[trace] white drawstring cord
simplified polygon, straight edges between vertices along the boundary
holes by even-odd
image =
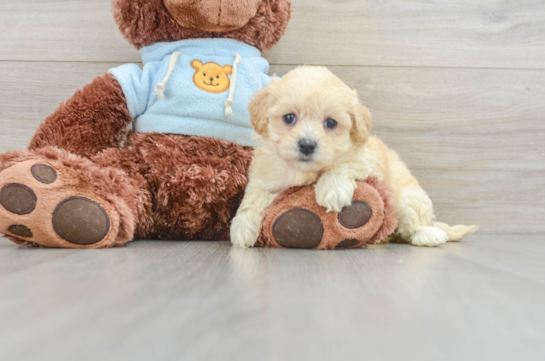
[[[171,56],[169,66],[167,73],[165,77],[161,83],[157,84],[156,91],[156,93],[159,99],[161,99],[164,97],[164,93],[165,87],[175,67],[178,57],[184,53],[176,51]]]
[[[235,58],[234,63],[232,69],[232,73],[230,81],[229,93],[228,98],[225,103],[225,116],[228,117],[233,114],[232,113],[232,109],[235,87],[236,87],[237,67],[241,60],[241,56],[239,54],[235,54],[234,56]]]

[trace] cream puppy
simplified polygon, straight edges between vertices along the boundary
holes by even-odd
[[[275,80],[257,93],[250,105],[252,124],[258,136],[258,146],[251,164],[249,182],[243,200],[231,227],[231,240],[234,246],[243,248],[255,246],[265,210],[273,201],[277,195],[289,187],[315,183],[316,202],[330,211],[340,212],[342,208],[351,204],[357,180],[375,176],[385,181],[394,191],[394,201],[398,208],[399,223],[397,233],[415,246],[437,246],[449,241],[457,241],[474,232],[476,227],[459,226],[451,227],[443,223],[435,222],[431,200],[396,153],[374,136],[369,137],[372,121],[369,111],[359,103],[358,95],[325,67],[304,66],[291,71],[280,80]]]

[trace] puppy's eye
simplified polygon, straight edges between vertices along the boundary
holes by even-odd
[[[215,77],[219,79],[219,76],[217,76]]]
[[[206,73],[203,73],[203,76],[206,76]]]
[[[330,118],[329,118],[325,120],[324,124],[327,129],[332,129],[336,128],[338,123],[334,119]]]
[[[295,123],[296,121],[296,116],[293,114],[287,114],[285,115],[284,115],[283,119],[286,124],[291,125]]]

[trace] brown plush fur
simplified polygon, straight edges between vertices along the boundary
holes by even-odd
[[[198,1],[190,0],[164,0],[164,4],[172,16],[182,27],[196,29],[209,32],[226,32],[239,29],[248,23],[249,20],[255,16],[262,0],[242,0],[234,1],[212,0],[202,0]]]
[[[256,15],[245,25],[239,29],[227,32],[209,32],[182,27],[169,13],[162,0],[112,0],[112,6],[114,17],[123,36],[138,49],[157,42],[166,41],[175,41],[183,39],[208,38],[229,38],[241,41],[254,46],[262,51],[266,51],[276,44],[284,34],[291,16],[291,0],[263,0],[258,9]]]
[[[389,235],[393,233],[396,228],[398,223],[397,208],[393,200],[393,190],[384,182],[375,177],[370,177],[366,179],[366,183],[376,189],[380,195],[382,199],[384,207],[383,214],[384,214],[383,223],[375,235],[371,238],[370,242],[373,243],[384,241]]]
[[[115,164],[126,171],[137,172],[146,180],[148,192],[153,195],[151,210],[153,221],[137,226],[136,238],[148,238],[194,240],[229,240],[229,226],[232,215],[232,204],[238,200],[247,183],[247,175],[253,149],[217,139],[175,135],[134,133],[130,137],[126,148],[107,152],[94,158],[96,162],[110,166]]]
[[[354,200],[365,201],[372,208],[372,217],[363,227],[355,229],[344,228],[338,221],[338,213],[334,212],[327,213],[325,209],[317,204],[313,185],[307,186],[291,187],[278,196],[267,210],[263,220],[260,235],[255,247],[283,248],[275,240],[272,234],[272,228],[275,221],[280,215],[289,210],[296,208],[302,208],[307,209],[319,216],[323,225],[324,233],[321,243],[315,249],[323,250],[328,249],[334,249],[342,242],[346,240],[353,240],[358,241],[349,248],[364,248],[369,244],[376,244],[394,231],[397,225],[397,214],[395,205],[391,200],[391,191],[385,183],[374,177],[370,177],[364,181],[358,181],[358,186],[354,194]]]
[[[104,149],[112,147],[118,147],[126,132],[127,126],[131,121],[124,94],[117,80],[111,74],[106,74],[95,79],[81,90],[77,91],[73,97],[64,103],[42,123],[32,139],[28,149],[33,150],[52,145],[82,156],[89,157]]]

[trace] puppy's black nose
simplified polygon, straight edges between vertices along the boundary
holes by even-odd
[[[317,142],[307,139],[300,139],[298,143],[300,152],[305,155],[311,155],[315,150],[317,146]]]
[[[213,78],[210,78],[210,81],[213,82]]]

